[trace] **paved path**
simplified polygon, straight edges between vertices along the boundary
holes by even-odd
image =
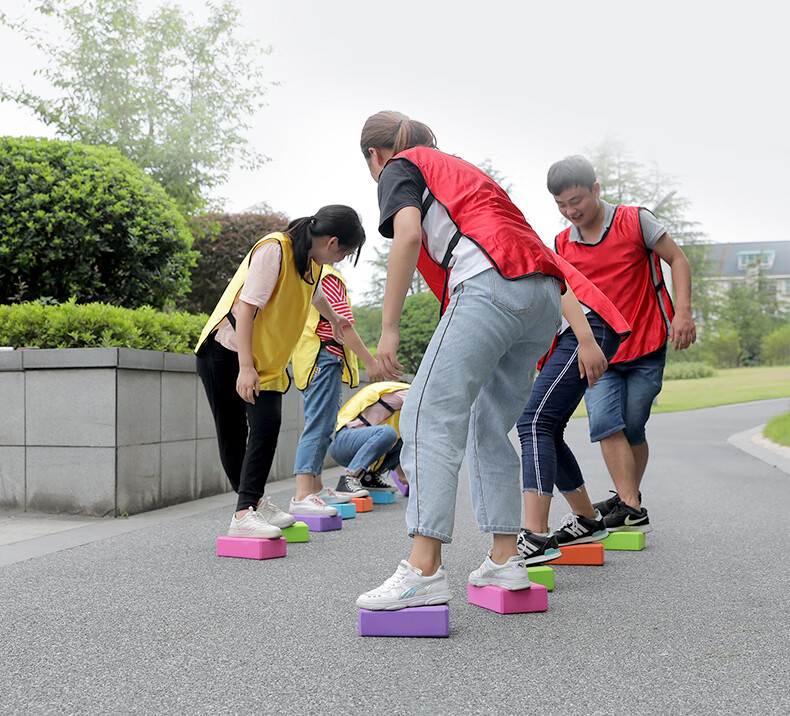
[[[489,541],[474,530],[466,484],[460,489],[456,539],[444,556],[454,589],[449,640],[357,638],[355,595],[381,582],[407,553],[402,501],[344,523],[343,531],[313,535],[310,544],[292,544],[286,559],[258,562],[215,558],[215,537],[224,531],[230,512],[224,501],[207,511],[183,509],[166,521],[153,517],[141,528],[2,567],[0,577],[0,714],[108,713],[211,714],[292,712],[298,714],[788,714],[790,567],[788,561],[790,475],[727,443],[729,435],[750,429],[789,407],[784,399],[653,417],[649,425],[652,456],[643,491],[655,528],[642,553],[607,553],[604,567],[556,567],[557,583],[547,613],[504,617],[466,603],[465,577],[483,558]],[[573,421],[569,434],[596,499],[609,489],[598,449],[587,444],[584,421]],[[290,485],[273,483],[273,499],[285,506]],[[554,520],[565,511],[556,499]]]

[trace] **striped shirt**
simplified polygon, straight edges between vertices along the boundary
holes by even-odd
[[[331,274],[322,278],[321,287],[330,305],[336,313],[353,324],[354,320],[352,312],[347,300],[345,288],[341,280]],[[315,329],[316,335],[323,341],[333,340],[332,327],[328,321],[321,317]],[[328,345],[324,348],[332,354],[343,358],[343,350],[341,346],[333,345]]]

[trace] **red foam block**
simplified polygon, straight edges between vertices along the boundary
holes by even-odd
[[[358,629],[360,636],[426,637],[449,637],[449,608],[447,604],[434,606],[412,607],[390,611],[359,610]]]
[[[604,545],[600,542],[565,546],[559,548],[563,556],[550,562],[551,566],[558,565],[576,565],[599,566],[604,564]]]
[[[533,583],[529,589],[512,591],[493,586],[478,587],[468,584],[468,602],[502,614],[542,612],[547,610],[548,606],[547,590],[545,586]]]
[[[282,557],[286,557],[286,539],[282,537],[277,539],[265,539],[243,538],[222,536],[217,538],[217,556],[243,558],[261,560]]]

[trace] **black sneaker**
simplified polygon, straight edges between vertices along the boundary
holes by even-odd
[[[369,497],[369,492],[361,486],[359,478],[352,475],[345,474],[341,476],[335,489],[336,492],[352,496],[353,497]]]
[[[562,556],[559,550],[556,538],[552,535],[545,537],[534,534],[532,531],[522,528],[519,532],[517,539],[517,551],[527,565],[534,564],[539,564],[551,561]]]
[[[599,512],[597,518],[593,519],[571,513],[564,517],[559,527],[553,534],[557,541],[559,547],[577,544],[589,543],[601,540],[608,536],[608,531],[605,525],[603,516]]]
[[[384,480],[379,472],[373,472],[363,471],[360,477],[360,483],[363,489],[373,492],[373,491],[382,492],[397,492],[397,487],[390,482]]]
[[[646,533],[651,531],[647,510],[643,507],[639,510],[634,509],[622,501],[618,501],[618,503],[614,510],[604,517],[604,523],[606,527],[609,531],[624,531],[641,532]]]
[[[593,507],[600,512],[603,517],[604,517],[614,510],[620,501],[619,495],[616,491],[610,490],[613,496],[606,500],[593,504]],[[640,490],[638,497],[641,503],[642,496]]]

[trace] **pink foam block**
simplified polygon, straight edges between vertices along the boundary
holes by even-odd
[[[548,607],[547,588],[542,585],[532,583],[530,589],[512,591],[493,586],[478,587],[468,584],[468,599],[469,603],[503,614],[541,612],[546,611]]]
[[[286,556],[286,539],[282,537],[277,539],[265,539],[243,538],[222,536],[217,538],[217,555],[223,557],[231,557],[261,560]]]
[[[363,609],[359,609],[358,630],[360,636],[426,637],[449,637],[449,608],[447,604],[435,606],[413,607],[392,611],[375,611]]]
[[[395,485],[399,490],[404,497],[409,496],[409,485],[403,483],[399,481],[398,475],[396,471],[393,470],[389,472],[390,477]]]
[[[297,520],[306,523],[310,532],[317,532],[337,530],[342,529],[342,518],[339,513],[333,516],[309,515],[293,514]]]

